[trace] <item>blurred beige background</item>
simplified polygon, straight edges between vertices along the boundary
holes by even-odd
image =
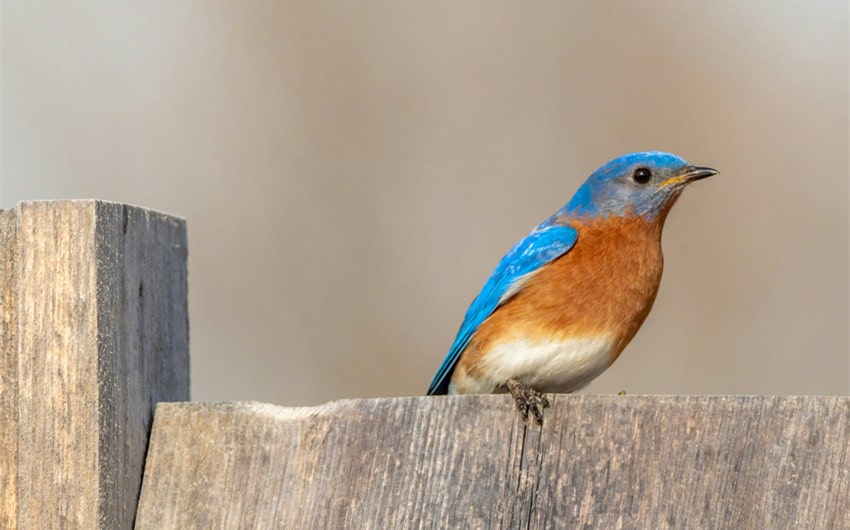
[[[615,365],[588,388],[590,392],[829,394],[850,392],[848,341],[848,10],[846,1],[679,2],[306,2],[252,1],[40,2],[5,0],[2,5],[2,208],[24,199],[97,198],[132,203],[184,216],[189,222],[193,399],[201,400],[260,400],[283,404],[311,404],[346,397],[422,394],[443,357],[469,304],[502,254],[534,225],[565,203],[588,174],[611,157],[636,150],[665,149],[722,173],[689,189],[675,207],[665,231],[666,272],[655,308],[641,332]]]

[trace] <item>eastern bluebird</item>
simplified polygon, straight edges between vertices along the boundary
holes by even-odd
[[[663,259],[660,241],[665,218],[687,184],[718,173],[712,168],[692,166],[678,156],[662,152],[640,152],[626,155],[608,162],[592,174],[563,208],[534,228],[503,257],[468,310],[453,344],[429,387],[428,395],[511,392],[525,420],[529,412],[542,424],[542,410],[549,402],[541,392],[571,392],[584,386],[612,364],[639,329],[653,305],[662,275]]]

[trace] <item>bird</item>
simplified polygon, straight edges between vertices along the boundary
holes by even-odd
[[[716,169],[692,165],[677,155],[657,150],[627,154],[609,161],[592,173],[568,202],[519,241],[502,258],[467,311],[451,347],[428,388],[428,395],[455,394],[511,393],[524,422],[530,413],[542,426],[544,409],[550,405],[545,393],[570,393],[583,387],[611,366],[635,335],[653,306],[660,284],[663,267],[661,236],[667,215],[687,185],[718,173]]]

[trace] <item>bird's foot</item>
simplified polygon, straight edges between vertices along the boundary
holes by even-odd
[[[539,392],[515,379],[509,379],[505,385],[515,400],[518,409],[524,422],[526,422],[530,411],[538,425],[542,425],[543,421],[543,409],[549,406],[549,400],[543,393]]]

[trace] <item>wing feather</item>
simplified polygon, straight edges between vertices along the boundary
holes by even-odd
[[[530,234],[521,240],[503,257],[478,295],[469,307],[455,340],[428,389],[428,395],[443,394],[447,393],[450,379],[455,366],[461,354],[467,346],[474,332],[497,308],[519,292],[528,281],[544,266],[568,252],[574,245],[578,236],[577,231],[569,225],[553,224],[542,224]]]

